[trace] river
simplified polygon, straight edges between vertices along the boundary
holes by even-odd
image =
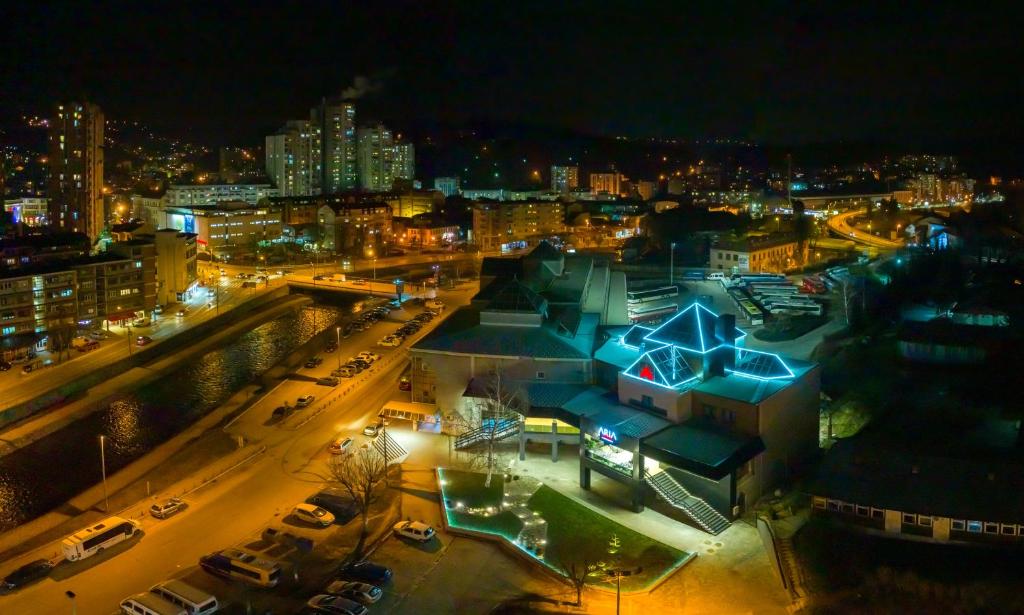
[[[100,481],[100,458],[99,435],[105,435],[105,453],[108,476],[172,437],[225,401],[314,335],[314,320],[317,333],[329,327],[338,319],[350,313],[356,300],[338,295],[327,303],[319,296],[316,303],[263,324],[157,381],[132,391],[127,391],[104,409],[96,412],[24,448],[0,458],[0,531],[7,530],[48,512]]]

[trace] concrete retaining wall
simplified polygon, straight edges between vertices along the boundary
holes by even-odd
[[[264,306],[289,294],[288,287],[281,287],[254,298],[226,313],[199,324],[150,347],[140,349],[131,356],[99,368],[88,374],[64,383],[48,392],[33,399],[0,411],[0,428],[7,427],[40,411],[71,399],[89,389],[114,377],[152,361],[159,357],[186,347],[197,339],[202,339],[215,333],[220,329],[238,322]]]

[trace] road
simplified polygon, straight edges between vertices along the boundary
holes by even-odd
[[[869,233],[856,229],[849,224],[849,220],[856,216],[866,214],[866,209],[859,209],[845,212],[829,218],[828,225],[830,230],[844,237],[865,245],[877,248],[890,250],[897,249],[903,246],[902,241],[894,241],[875,236]]]
[[[0,613],[52,613],[68,611],[70,606],[65,591],[74,591],[79,615],[113,613],[119,601],[164,579],[185,575],[192,582],[230,600],[238,594],[224,583],[196,569],[199,556],[256,537],[266,526],[281,522],[293,505],[322,488],[326,475],[327,446],[337,435],[352,435],[360,445],[362,427],[373,420],[385,401],[408,398],[409,393],[398,391],[396,382],[407,363],[408,343],[394,350],[374,346],[377,339],[400,326],[397,318],[380,323],[343,341],[337,355],[323,354],[324,361],[317,369],[300,369],[253,406],[226,430],[232,435],[243,435],[253,444],[268,447],[258,460],[186,499],[190,508],[166,521],[143,520],[144,535],[81,562],[59,564],[49,578],[9,596],[0,597]],[[382,355],[376,373],[357,375],[358,384],[344,381],[336,389],[316,385],[312,379],[327,374],[337,362],[368,348]],[[297,411],[279,425],[269,421],[273,408],[288,400],[293,406],[297,397],[312,393],[319,398],[310,408]],[[59,552],[58,542],[3,565],[3,573],[24,562]],[[468,303],[470,292],[462,291],[446,296],[446,303]],[[422,336],[441,320],[436,319],[415,337]],[[394,425],[395,433],[403,431],[403,425]],[[319,411],[320,406],[333,399],[333,403]],[[323,533],[339,531],[331,527]]]
[[[53,360],[51,365],[25,375],[17,364],[10,371],[0,373],[0,409],[11,407],[42,395],[67,382],[83,376],[98,368],[125,358],[137,349],[135,337],[142,335],[152,338],[155,344],[237,306],[257,295],[277,287],[282,283],[279,279],[272,279],[269,285],[260,284],[258,288],[242,289],[242,280],[232,277],[211,276],[216,291],[213,297],[208,296],[208,287],[200,287],[189,301],[166,306],[162,314],[152,318],[153,324],[149,327],[124,327],[112,325],[107,329],[109,338],[101,341],[99,348],[85,353],[72,350],[70,356],[60,361],[49,352],[39,352],[38,361]],[[187,310],[185,317],[176,316],[178,310],[185,306]]]

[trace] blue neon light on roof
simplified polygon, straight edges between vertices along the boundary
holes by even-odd
[[[735,368],[726,371],[737,376],[766,381],[786,379],[790,379],[795,377],[794,373],[780,356],[776,354],[740,348],[735,348],[736,354]]]
[[[698,302],[695,302],[671,318],[645,337],[643,338],[649,341],[672,345],[687,351],[700,354],[705,354],[715,348],[707,348],[703,334],[704,322],[703,318],[711,317],[717,320],[718,314]],[[697,337],[691,341],[699,343],[699,347],[695,348],[683,343],[676,339],[663,339],[661,335],[668,335],[672,328],[678,326],[674,321],[688,315],[694,319],[694,325],[697,330]],[[736,340],[746,337],[746,333],[735,326]],[[706,312],[708,316],[703,316],[702,311]]]

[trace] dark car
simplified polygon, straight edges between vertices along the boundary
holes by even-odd
[[[380,586],[387,582],[392,577],[392,571],[390,568],[367,561],[362,561],[349,564],[342,568],[339,572],[339,577],[343,579],[361,581]]]
[[[335,518],[335,523],[342,525],[354,518],[358,513],[355,503],[347,493],[337,490],[325,489],[307,498],[306,503],[313,504],[322,508],[334,514]]]
[[[399,381],[399,390],[404,391],[411,391],[411,379],[407,376],[402,376]]]
[[[356,373],[359,373],[365,369],[362,365],[354,362],[350,362],[343,365],[349,368]]]
[[[13,590],[35,582],[48,576],[54,565],[49,560],[39,559],[26,564],[15,570],[4,578],[2,586],[8,590]]]
[[[324,348],[324,352],[328,353],[332,353],[336,351],[338,347],[337,347],[336,343],[332,342],[331,342]]]
[[[0,360],[0,372],[7,371],[11,369],[12,368],[12,364],[6,361]]]
[[[288,405],[285,405],[276,407],[272,413],[272,418],[277,419],[282,419],[288,414],[291,409]]]

